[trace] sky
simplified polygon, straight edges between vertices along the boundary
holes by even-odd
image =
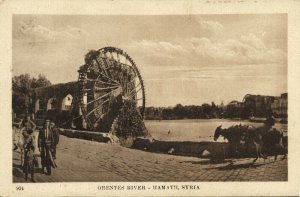
[[[13,15],[13,76],[28,73],[33,77],[43,74],[54,84],[76,81],[78,77],[77,69],[84,64],[84,56],[89,50],[112,46],[123,49],[136,63],[140,71],[145,84],[146,96],[146,106],[173,106],[179,103],[186,105],[199,105],[213,102],[226,104],[233,100],[242,101],[245,94],[254,94],[278,96],[282,93],[287,92],[287,14],[255,14],[231,15],[153,15],[149,16],[137,15],[100,15],[96,16],[74,15]]]

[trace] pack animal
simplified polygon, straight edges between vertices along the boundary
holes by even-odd
[[[255,162],[260,157],[266,159],[268,154],[274,154],[276,160],[279,152],[283,152],[284,155],[283,160],[286,156],[287,152],[287,137],[283,135],[283,133],[274,128],[268,131],[263,127],[257,128],[247,125],[237,125],[231,127],[227,129],[222,129],[222,125],[216,128],[214,136],[214,140],[216,141],[220,135],[227,139],[229,144],[231,148],[235,153],[239,152],[238,148],[240,144],[244,145],[245,150],[249,150],[251,146],[255,145],[255,159],[252,161]]]
[[[228,128],[222,128],[222,125],[221,125],[217,127],[214,134],[214,141],[215,141],[220,137],[218,136],[223,136],[224,138],[228,140],[229,146],[233,157],[234,156],[239,157],[241,154],[239,149],[240,145],[245,143],[245,139],[246,133],[245,135],[246,129],[246,127],[241,125],[238,125],[232,126]]]

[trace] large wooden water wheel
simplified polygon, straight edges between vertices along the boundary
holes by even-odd
[[[106,47],[96,51],[94,49],[85,55],[85,65],[81,66],[79,70],[79,77],[78,81],[79,93],[78,97],[82,114],[90,130],[102,132],[108,132],[112,130],[112,126],[118,121],[123,120],[123,122],[117,125],[126,125],[118,131],[114,131],[120,136],[125,137],[129,135],[138,135],[136,130],[138,126],[135,124],[141,124],[143,118],[145,107],[145,90],[142,78],[136,65],[132,59],[125,52],[120,49],[112,47]],[[123,117],[119,117],[121,113]],[[126,116],[128,120],[124,120]],[[134,120],[132,119],[138,119],[138,121]]]

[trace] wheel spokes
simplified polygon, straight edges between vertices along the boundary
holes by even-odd
[[[104,57],[102,59],[106,68],[111,68],[112,66],[110,63],[109,57],[108,59],[106,52],[105,54],[104,52]],[[110,78],[112,78],[111,74],[109,70],[107,70]]]
[[[90,129],[95,129],[97,128],[101,130],[106,127],[106,123],[99,125],[100,120],[106,121],[107,118],[105,114],[110,114],[110,112],[115,115],[112,109],[116,109],[111,104],[113,98],[122,95],[122,99],[128,99],[137,102],[142,100],[142,104],[141,113],[143,113],[145,104],[145,96],[143,82],[138,69],[133,61],[126,53],[119,49],[111,47],[106,47],[97,51],[96,55],[92,57],[87,65],[87,69],[83,69],[79,74],[81,93],[80,93],[83,99],[80,99],[83,115]],[[118,107],[123,106],[119,99],[116,100]],[[82,77],[84,74],[85,78]],[[89,102],[86,101],[87,98]]]
[[[118,87],[121,85],[117,84],[107,84],[106,86],[106,83],[102,83],[101,81],[98,81],[96,84],[99,82],[100,84],[98,85],[101,85],[105,87],[111,87],[111,88],[114,87]],[[108,86],[108,85],[109,85],[110,86]]]
[[[108,99],[103,102],[98,106],[92,110],[86,115],[87,117],[93,113],[95,111],[101,107],[111,99]]]
[[[136,100],[134,97],[138,95],[136,94],[143,89],[142,88],[141,86],[138,90],[133,89],[131,92],[133,92],[129,94],[131,95],[128,95],[128,97]]]
[[[105,77],[108,78],[109,78],[108,75],[108,73],[105,67],[101,67],[101,66],[97,58],[95,58],[95,60],[98,66],[100,72],[103,70],[105,74]]]
[[[100,115],[98,119],[97,117],[97,120],[93,123],[94,125],[98,123],[107,113],[108,112],[105,113]]]
[[[115,86],[120,84],[114,83],[116,82],[112,83],[101,81],[99,79],[99,75],[97,79],[85,79],[88,81],[99,83],[104,84],[102,85],[106,85]]]
[[[139,98],[137,99],[134,100],[137,101],[144,99],[142,98]]]
[[[110,95],[112,91],[110,92],[109,92],[91,101],[86,104],[88,105],[95,102],[96,101],[106,97],[106,96]]]
[[[119,84],[119,83],[110,77],[109,77],[105,75],[100,72],[98,73],[103,77],[107,79],[113,83],[115,84]]]
[[[136,88],[140,86],[141,86],[141,83],[139,83],[139,84],[135,86],[135,88],[134,88],[129,92],[128,96],[129,96],[135,91],[137,93],[137,92],[142,89],[142,87],[139,88],[139,90],[136,91],[134,90],[136,90]]]
[[[101,90],[109,90],[118,88],[120,86],[114,86],[105,88],[95,87],[94,89],[98,91]]]

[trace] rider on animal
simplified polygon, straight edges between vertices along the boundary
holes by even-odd
[[[283,137],[283,133],[277,130],[273,127],[275,123],[275,119],[270,115],[266,120],[264,125],[262,127],[256,128],[252,126],[248,125],[239,125],[233,126],[227,129],[222,129],[220,125],[215,131],[214,140],[216,141],[220,135],[221,135],[228,140],[232,152],[235,156],[238,152],[239,154],[238,148],[242,143],[247,151],[253,145],[255,145],[256,151],[256,159],[255,157],[254,162],[260,157],[266,159],[266,153],[271,153],[275,154],[275,159],[277,159],[277,155],[280,150],[284,150],[284,159],[286,155],[287,139]]]

